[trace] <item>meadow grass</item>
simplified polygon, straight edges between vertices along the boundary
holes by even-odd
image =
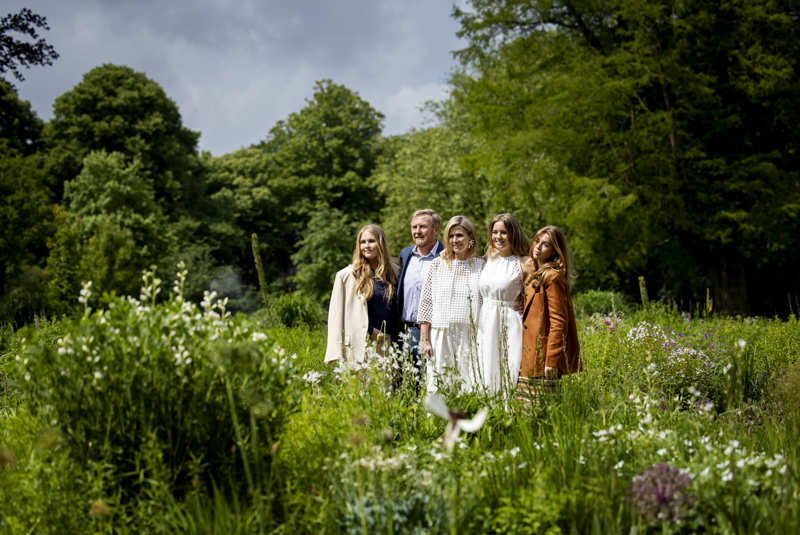
[[[471,415],[485,406],[489,411],[485,425],[475,433],[462,433],[451,452],[442,443],[446,422],[426,411],[407,365],[399,385],[393,359],[374,356],[363,367],[324,366],[324,328],[270,326],[257,316],[227,316],[210,305],[185,314],[186,304],[171,296],[165,304],[113,301],[109,312],[91,311],[80,320],[48,325],[8,337],[0,364],[17,394],[0,415],[0,532],[341,533],[798,533],[798,440],[800,433],[800,326],[797,319],[692,317],[659,305],[601,312],[579,318],[583,372],[564,378],[557,393],[538,397],[532,405],[518,402],[513,392],[497,396],[461,392],[455,385],[441,389],[444,402]],[[136,360],[154,368],[140,390],[126,386],[118,404],[137,408],[128,412],[116,407],[113,391],[101,391],[102,402],[86,401],[106,379],[115,389],[131,383]],[[179,402],[185,404],[171,433],[145,412]],[[91,343],[119,331],[131,338],[136,317],[138,344]],[[115,436],[107,426],[132,425],[144,438],[132,442]],[[70,360],[55,358],[66,337],[72,340]],[[211,436],[222,452],[207,451],[196,440]],[[45,515],[35,509],[50,495],[60,496]],[[96,436],[112,437],[79,451],[76,447]],[[58,395],[42,393],[42,385],[52,385]],[[57,372],[70,386],[51,382]],[[130,466],[140,466],[138,475],[131,479]],[[163,405],[142,402],[157,396]]]

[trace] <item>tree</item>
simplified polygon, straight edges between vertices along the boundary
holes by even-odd
[[[478,228],[479,239],[485,238],[480,230],[488,214],[489,197],[485,193],[487,185],[485,178],[469,169],[464,159],[476,148],[471,139],[444,125],[410,133],[390,140],[391,147],[375,171],[375,179],[378,189],[386,198],[381,218],[386,231],[391,251],[395,255],[410,242],[409,221],[412,213],[418,209],[433,208],[445,219],[458,214],[468,215]]]
[[[80,173],[83,160],[91,151],[101,150],[123,154],[128,161],[139,160],[142,170],[152,182],[156,200],[168,214],[180,215],[190,208],[197,197],[202,196],[202,178],[198,176],[196,149],[199,134],[184,127],[178,108],[157,83],[128,67],[107,64],[90,70],[75,87],[57,98],[54,104],[54,117],[46,127],[44,135],[51,154],[50,172],[53,176],[56,193],[60,194],[63,183],[74,178]]]
[[[622,282],[644,272],[673,298],[696,296],[697,286],[712,285],[718,310],[730,312],[748,311],[748,279],[760,281],[768,264],[798,267],[798,183],[798,76],[796,14],[772,2],[655,2],[632,0],[599,3],[590,0],[572,1],[473,0],[470,10],[453,10],[470,45],[458,53],[468,70],[453,77],[455,101],[469,112],[471,130],[487,143],[494,160],[513,162],[541,155],[564,167],[572,185],[563,196],[571,207],[565,217],[585,259],[607,258],[591,267],[595,277],[610,268]],[[781,227],[763,213],[779,215]]]
[[[270,250],[285,273],[292,267],[288,261],[291,255],[309,243],[307,237],[319,231],[313,224],[315,214],[338,210],[349,215],[350,221],[370,220],[376,218],[383,203],[380,195],[370,178],[379,153],[381,123],[383,116],[353,91],[329,80],[322,80],[315,83],[313,97],[307,101],[306,106],[272,128],[266,140],[257,147],[267,156],[260,164],[264,179],[256,182],[257,188],[267,188],[269,202],[280,210],[273,214],[272,234],[282,237],[276,244],[287,243],[289,247]],[[331,253],[339,249],[335,243],[318,245],[332,248]],[[329,268],[328,278],[331,282],[334,271]],[[317,250],[314,257],[327,254]],[[302,284],[304,279],[294,279]],[[258,234],[266,242],[267,238]]]
[[[347,206],[348,212],[362,214],[376,213],[376,194],[368,179],[375,165],[383,115],[348,88],[328,80],[322,80],[315,83],[313,96],[301,111],[290,114],[286,121],[280,121],[271,129],[268,138],[258,146],[272,156],[272,166],[280,175],[270,179],[277,193],[289,202],[290,212],[306,223],[313,208],[320,202],[337,209]]]
[[[10,71],[17,80],[24,81],[24,77],[18,67],[28,68],[32,65],[52,65],[54,60],[58,59],[59,55],[52,46],[39,36],[37,29],[50,30],[46,18],[33,12],[28,8],[24,8],[15,14],[9,14],[0,19],[0,74]],[[27,36],[35,41],[31,42],[16,39],[8,32],[16,32]]]
[[[291,257],[298,270],[293,278],[298,290],[305,296],[319,303],[327,303],[330,297],[332,284],[332,275],[350,263],[357,233],[362,224],[357,221],[353,221],[349,214],[339,210],[321,206],[310,219],[308,226],[314,232],[308,232],[300,242],[298,251]]]
[[[160,258],[176,245],[168,230],[166,219],[155,199],[152,181],[143,171],[138,159],[128,164],[124,154],[96,151],[86,155],[81,172],[75,179],[65,183],[65,198],[70,209],[66,217],[72,221],[59,228],[58,233],[66,233],[65,237],[56,237],[55,242],[62,244],[62,249],[70,244],[77,248],[77,254],[60,251],[56,255],[79,258],[79,270],[72,282],[92,280],[98,293],[115,291],[122,294],[130,294],[138,288],[140,271],[151,265],[161,265]],[[78,241],[70,238],[77,226],[79,236]]]
[[[42,159],[37,155],[26,156],[8,146],[5,140],[0,139],[0,256],[3,260],[3,265],[0,271],[0,301],[6,300],[7,295],[15,290],[15,281],[30,281],[31,277],[26,274],[39,267],[46,256],[46,239],[52,232],[53,215],[49,192],[44,183]],[[30,319],[34,314],[42,312],[42,301],[36,301],[36,309],[17,310],[14,306],[8,305],[0,306],[4,314],[0,321],[22,321]],[[40,280],[38,275],[33,279]]]
[[[42,148],[41,137],[43,124],[32,110],[29,102],[20,100],[15,89],[7,82],[0,80],[0,142],[4,142],[6,147],[27,155],[34,153]]]

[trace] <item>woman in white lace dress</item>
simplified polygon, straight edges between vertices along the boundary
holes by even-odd
[[[418,316],[420,327],[420,350],[427,356],[426,379],[428,392],[437,391],[437,381],[446,380],[454,374],[464,388],[471,389],[477,374],[478,362],[477,348],[475,344],[475,328],[480,310],[481,302],[478,284],[484,260],[476,256],[476,237],[474,225],[465,216],[453,216],[443,232],[445,249],[440,256],[431,262],[421,294]]]
[[[479,352],[479,384],[492,393],[507,391],[517,383],[521,361],[523,326],[520,312],[524,285],[524,271],[530,271],[529,242],[516,218],[509,212],[494,217],[489,224],[486,263],[480,278],[479,285],[482,302],[479,319],[477,337]]]

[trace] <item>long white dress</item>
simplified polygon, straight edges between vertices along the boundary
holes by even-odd
[[[477,338],[480,361],[478,383],[491,392],[507,391],[511,387],[516,385],[521,363],[522,337],[523,327],[521,315],[514,309],[517,298],[521,295],[523,288],[523,276],[519,257],[513,255],[506,257],[497,256],[489,257],[480,277],[479,286],[482,303],[479,317]]]
[[[481,301],[478,285],[484,262],[483,258],[473,258],[466,260],[453,259],[449,264],[441,256],[431,261],[421,295],[417,321],[431,323],[430,338],[434,356],[427,359],[426,368],[427,392],[437,391],[437,381],[447,380],[453,378],[460,382],[463,388],[472,389],[477,375],[479,356],[475,341],[476,331],[475,327],[480,313]]]

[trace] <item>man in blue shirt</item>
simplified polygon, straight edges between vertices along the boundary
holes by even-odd
[[[421,293],[425,280],[429,263],[442,252],[443,246],[437,238],[441,222],[441,218],[433,209],[417,210],[412,216],[410,222],[412,237],[414,241],[414,245],[404,248],[400,254],[401,269],[399,273],[397,311],[400,316],[399,323],[402,329],[408,333],[409,352],[413,355],[413,363],[418,372],[417,377],[417,384],[423,368],[418,351],[418,347],[420,335],[417,314]]]

